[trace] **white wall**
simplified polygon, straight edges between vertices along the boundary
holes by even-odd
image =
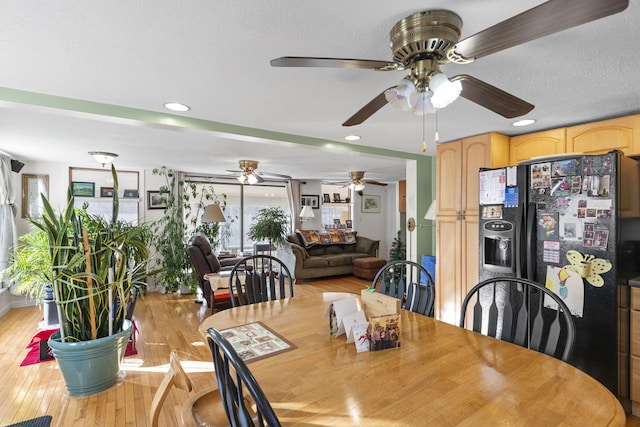
[[[301,229],[306,230],[317,230],[322,228],[322,216],[321,212],[322,202],[322,186],[321,181],[317,180],[307,180],[300,184],[300,195],[318,195],[320,199],[320,209],[315,209],[313,210],[315,217],[307,221],[301,222]]]
[[[373,185],[369,184],[364,188],[363,195],[375,195],[380,196],[381,204],[380,213],[362,213],[362,197],[355,193],[354,196],[354,227],[357,231],[359,235],[380,241],[379,250],[379,257],[388,259],[389,248],[394,237],[397,231],[394,226],[397,209],[395,201],[396,197],[396,192],[395,185],[381,186]]]

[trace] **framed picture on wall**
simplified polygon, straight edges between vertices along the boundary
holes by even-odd
[[[124,192],[123,198],[138,198],[138,194],[139,194],[137,189],[125,189]]]
[[[301,198],[301,205],[304,206],[311,206],[313,210],[314,209],[319,209],[320,204],[319,201],[319,195],[302,195]]]
[[[324,193],[323,196],[323,203],[331,203],[331,198],[329,194],[328,193]]]
[[[374,195],[363,195],[361,199],[362,201],[361,212],[366,213],[380,213],[380,196]]]
[[[113,197],[113,187],[100,187],[100,197]]]
[[[162,194],[158,191],[147,191],[147,209],[166,209],[166,195]]]
[[[72,195],[79,197],[95,197],[95,183],[91,182],[84,182],[74,181],[71,183],[72,191]]]

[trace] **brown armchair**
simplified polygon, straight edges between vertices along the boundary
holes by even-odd
[[[241,258],[228,258],[220,259],[212,252],[212,248],[210,242],[207,237],[201,234],[196,234],[190,241],[188,247],[188,251],[190,259],[197,276],[205,299],[212,310],[228,308],[232,305],[228,293],[224,294],[213,295],[210,283],[205,277],[205,274],[216,273],[222,270],[231,270],[236,263]]]

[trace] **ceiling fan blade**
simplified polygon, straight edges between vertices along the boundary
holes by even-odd
[[[264,172],[258,172],[259,175],[266,177],[270,177],[288,179],[292,179],[292,177],[288,175],[280,174],[276,173]]]
[[[467,59],[478,58],[567,29],[611,15],[621,12],[628,7],[629,0],[551,0],[510,18],[458,42],[455,48],[455,53]]]
[[[272,67],[321,67],[342,68],[357,69],[392,70],[404,70],[404,67],[401,63],[385,61],[341,58],[303,57],[286,56],[271,60],[270,63]]]
[[[462,89],[461,96],[496,113],[501,115],[506,118],[512,118],[521,116],[531,111],[535,106],[498,88],[478,79],[468,75],[457,75],[451,79],[453,81],[457,80],[461,81]]]
[[[363,180],[364,183],[367,184],[382,186],[386,186],[389,184],[376,181],[368,180]]]
[[[380,109],[385,106],[388,102],[385,96],[386,89],[348,119],[341,126],[351,126],[361,124]],[[396,87],[393,87],[386,90],[388,90]]]

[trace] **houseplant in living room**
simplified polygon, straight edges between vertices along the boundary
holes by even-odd
[[[15,294],[25,295],[27,299],[43,304],[43,318],[42,327],[49,327],[59,324],[52,291],[51,264],[47,234],[42,230],[36,229],[20,236],[16,250],[12,252],[9,267],[0,273],[0,278],[10,283]]]
[[[223,211],[226,205],[226,195],[216,193],[213,187],[210,183],[187,182],[180,177],[180,173],[163,166],[153,170],[153,174],[164,178],[165,183],[161,185],[159,191],[163,198],[166,206],[162,217],[153,224],[153,244],[161,258],[157,261],[163,268],[162,274],[158,278],[167,292],[196,292],[199,281],[193,269],[188,253],[188,243],[192,236],[198,233],[205,234],[215,250],[225,232],[218,223],[204,223],[200,221],[206,206],[214,203],[220,205]]]
[[[269,253],[270,255],[272,246],[279,247],[284,243],[289,227],[290,223],[288,215],[279,207],[269,207],[260,209],[257,214],[252,220],[248,235],[250,239],[256,242],[262,242],[267,241],[269,244]]]
[[[55,212],[47,199],[43,197],[44,210],[41,218],[29,219],[33,225],[46,233],[49,247],[51,276],[60,324],[60,330],[52,335],[48,342],[62,372],[69,394],[73,396],[88,395],[104,390],[115,383],[126,346],[132,331],[132,324],[126,317],[129,304],[137,295],[137,288],[144,285],[144,280],[159,271],[146,269],[150,255],[148,247],[148,231],[146,227],[118,222],[117,172],[112,165],[114,185],[112,209],[112,218],[108,221],[75,208],[73,195],[69,194],[67,205],[59,214]]]

